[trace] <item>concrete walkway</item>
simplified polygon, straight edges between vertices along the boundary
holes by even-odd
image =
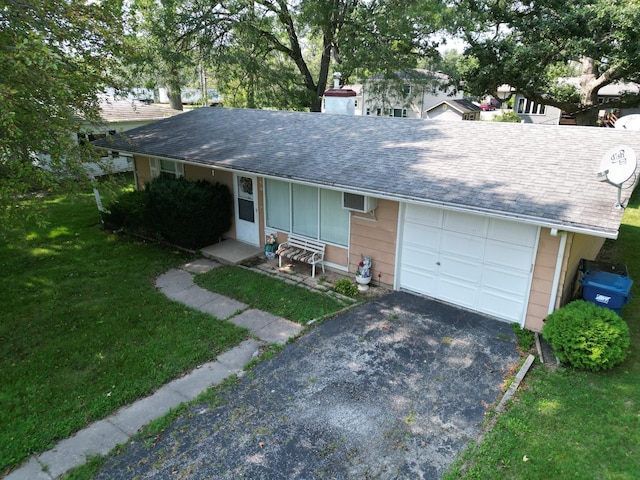
[[[208,388],[217,385],[231,375],[240,373],[246,364],[259,353],[261,345],[271,343],[284,344],[290,338],[300,333],[303,327],[291,321],[254,309],[249,309],[247,305],[201,288],[194,283],[192,274],[206,272],[221,265],[211,260],[201,259],[184,265],[181,269],[173,269],[160,276],[156,281],[156,287],[169,298],[211,315],[218,319],[223,319],[248,329],[259,340],[249,339],[229,351],[217,357],[216,361],[202,365],[186,375],[167,384],[151,395],[121,409],[114,414],[76,433],[73,437],[60,441],[53,449],[31,457],[27,463],[7,476],[5,480],[52,480],[85,463],[90,456],[107,454],[117,445],[127,442],[129,438],[150,422],[166,414],[169,410],[194,399]]]

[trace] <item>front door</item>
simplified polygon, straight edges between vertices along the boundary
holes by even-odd
[[[257,181],[256,177],[238,174],[234,174],[234,178],[235,213],[236,235],[237,240],[254,245],[259,245],[259,232],[258,219],[257,196]]]

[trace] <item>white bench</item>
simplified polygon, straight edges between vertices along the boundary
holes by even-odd
[[[321,242],[293,235],[289,235],[288,240],[281,244],[276,252],[279,257],[279,267],[282,267],[282,259],[285,257],[295,261],[307,263],[312,265],[312,277],[315,277],[316,264],[321,264],[323,272],[325,272],[324,263],[325,244]]]

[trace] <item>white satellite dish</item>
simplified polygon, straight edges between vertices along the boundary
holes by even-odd
[[[624,129],[634,131],[640,131],[640,114],[631,114],[633,115],[628,115],[618,118],[615,123],[615,128],[620,129]]]
[[[618,188],[618,201],[616,205],[617,208],[622,208],[621,199],[622,184],[629,180],[635,173],[637,166],[637,159],[634,150],[624,145],[620,145],[612,148],[605,153],[601,160],[597,176],[600,180],[604,180]]]

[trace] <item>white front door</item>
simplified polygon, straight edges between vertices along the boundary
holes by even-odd
[[[258,204],[257,199],[257,179],[253,176],[238,174],[234,174],[235,223],[236,227],[236,239],[243,242],[255,245],[259,245]]]
[[[408,204],[404,212],[400,261],[400,287],[513,322],[522,322],[525,314],[537,244],[538,228],[530,225],[459,212],[447,211],[431,207]]]

